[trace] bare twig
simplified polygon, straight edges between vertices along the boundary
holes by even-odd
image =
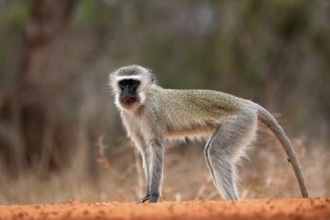
[[[204,183],[200,188],[196,194],[194,198],[194,200],[200,200],[203,196],[205,190],[207,186],[212,180],[212,179],[211,175],[208,175],[207,179]]]
[[[106,158],[104,150],[106,147],[103,142],[104,138],[104,134],[103,134],[98,138],[98,142],[97,144],[99,149],[98,162],[101,166],[105,168],[111,175],[121,180],[125,179],[133,170],[135,167],[135,165],[130,166],[123,174],[118,173],[111,165],[107,159]]]

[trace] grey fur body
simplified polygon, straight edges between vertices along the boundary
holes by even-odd
[[[163,172],[163,159],[164,153],[163,146],[164,140],[189,139],[204,139],[208,141],[205,147],[205,157],[216,187],[224,199],[237,200],[238,196],[236,185],[236,164],[238,160],[244,153],[244,148],[254,139],[258,120],[264,123],[271,129],[282,145],[290,160],[294,170],[303,196],[308,197],[307,191],[301,170],[292,146],[289,140],[272,115],[256,103],[224,93],[210,90],[182,90],[164,89],[155,83],[154,75],[148,69],[135,65],[120,68],[110,75],[110,84],[114,91],[116,98],[115,102],[120,111],[121,117],[128,134],[138,148],[142,156],[147,186],[147,194],[139,202],[157,202],[160,197]],[[121,96],[122,91],[119,84],[125,81],[134,80],[139,81],[136,91],[134,100],[126,102],[125,97]]]

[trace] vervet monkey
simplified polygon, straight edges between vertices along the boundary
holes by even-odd
[[[109,81],[115,96],[115,103],[118,108],[128,135],[141,153],[147,186],[146,195],[138,201],[158,202],[160,198],[163,175],[163,159],[164,155],[163,144],[165,140],[202,138],[208,140],[204,151],[207,164],[212,174],[214,183],[223,198],[227,200],[239,200],[236,184],[236,163],[244,152],[244,147],[253,140],[256,132],[258,120],[265,124],[277,137],[284,149],[291,163],[300,187],[303,197],[309,197],[301,170],[294,150],[288,138],[273,116],[266,110],[254,102],[221,92],[206,90],[185,90],[165,89],[157,85],[154,74],[148,69],[137,65],[130,65],[118,69],[109,75]]]

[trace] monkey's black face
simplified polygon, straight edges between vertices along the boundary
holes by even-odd
[[[119,98],[120,103],[124,106],[129,106],[139,101],[139,97],[138,92],[137,90],[140,85],[140,81],[135,79],[125,79],[120,81],[119,80],[118,84],[121,91]]]

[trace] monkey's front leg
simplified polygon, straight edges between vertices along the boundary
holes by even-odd
[[[146,152],[141,152],[141,154],[143,165],[145,178],[146,188],[146,195],[143,197],[137,200],[138,203],[143,203],[149,200],[150,200],[150,192],[149,188],[150,184],[150,154],[147,150]]]
[[[150,202],[158,202],[160,198],[161,188],[163,173],[163,161],[164,153],[163,146],[157,141],[153,141],[153,143],[150,150],[150,184],[148,187],[150,195],[149,203]]]
[[[152,143],[149,147],[145,152],[142,152],[142,155],[143,165],[145,173],[145,178],[147,185],[147,194],[143,197],[138,200],[139,204],[147,201],[152,202],[158,202],[160,197],[160,190],[162,181],[163,171],[163,146],[157,141],[152,141]]]

